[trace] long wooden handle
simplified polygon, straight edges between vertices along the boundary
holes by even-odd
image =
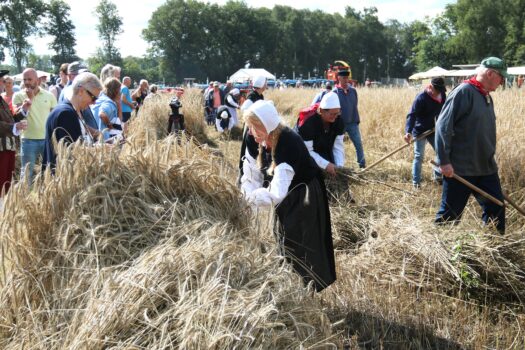
[[[525,210],[518,206],[507,194],[503,193],[503,195],[506,201],[513,207],[521,214],[524,216],[525,216]]]
[[[391,156],[404,149],[409,146],[416,141],[422,139],[426,137],[434,132],[434,128],[428,130],[416,138],[411,140],[410,143],[406,143],[405,145],[399,147],[375,162],[360,171],[360,173],[362,173],[374,167],[382,162]]]
[[[474,191],[483,196],[502,207],[505,207],[505,204],[501,201],[484,191],[478,187],[472,184],[460,176],[455,174],[454,173],[453,178],[465,185]],[[435,161],[431,160],[430,161],[431,164],[438,167],[439,166]]]

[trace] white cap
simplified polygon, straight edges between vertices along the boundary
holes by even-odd
[[[225,110],[223,111],[222,111],[219,117],[222,119],[228,119],[229,117],[229,115],[227,111]]]
[[[231,90],[231,94],[234,95],[239,95],[240,93],[240,92],[238,88],[235,88]]]
[[[265,86],[266,82],[266,77],[262,76],[258,76],[254,78],[253,83],[253,87],[256,88],[261,88]]]
[[[253,112],[260,120],[264,126],[267,132],[268,133],[272,132],[278,126],[280,122],[280,118],[276,109],[272,101],[258,100],[249,107],[248,112]]]
[[[336,92],[329,92],[324,95],[320,103],[320,108],[323,109],[328,109],[341,108],[339,98]]]

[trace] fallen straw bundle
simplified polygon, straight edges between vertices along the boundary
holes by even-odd
[[[220,174],[228,169],[192,142],[181,142],[171,137],[141,148],[130,145],[121,154],[101,148],[85,148],[78,145],[61,149],[55,178],[48,173],[39,175],[32,191],[20,182],[10,192],[0,219],[0,241],[3,253],[4,280],[0,292],[0,347],[4,349],[33,348],[44,349],[127,349],[134,348],[161,349],[293,348],[322,344],[330,335],[329,321],[309,290],[302,287],[300,279],[276,253],[270,229],[253,229],[253,219],[237,189]]]
[[[369,275],[381,283],[406,283],[417,287],[486,301],[515,303],[525,301],[525,293],[523,287],[525,283],[525,241],[514,236],[503,237],[486,234],[468,233],[464,230],[451,228],[437,228],[431,224],[413,219],[409,226],[401,209],[397,214],[376,213],[371,219],[372,223],[365,224],[366,217],[357,220],[353,226],[362,225],[368,233],[366,241],[360,245],[346,261],[350,269]]]

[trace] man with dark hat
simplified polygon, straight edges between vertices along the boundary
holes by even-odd
[[[336,92],[340,100],[341,114],[345,125],[345,129],[349,136],[356,150],[357,161],[360,168],[365,168],[366,164],[359,126],[360,120],[358,109],[358,99],[356,90],[350,85],[350,70],[340,70],[338,73],[338,80],[339,84],[335,87],[334,92]]]
[[[453,178],[454,174],[459,175],[469,182],[501,201],[504,200],[498,174],[498,170],[494,155],[496,151],[496,118],[494,110],[494,103],[490,93],[503,84],[507,75],[507,66],[502,59],[495,57],[490,57],[483,60],[477,70],[477,75],[461,84],[450,93],[439,116],[436,126],[436,146],[437,160],[443,175],[443,191],[440,209],[436,215],[435,222],[439,224],[450,222],[458,223],[472,191],[471,189]],[[474,194],[483,211],[482,219],[485,224],[494,223],[501,234],[505,232],[505,212],[504,208],[481,196]]]
[[[19,145],[19,141],[18,136],[22,130],[27,129],[27,124],[25,121],[21,121],[23,117],[22,109],[27,111],[29,107],[29,102],[25,101],[21,108],[18,109],[18,112],[14,117],[9,106],[0,95],[0,199],[3,191],[7,192],[10,186],[12,177],[15,167],[15,154],[16,150]],[[4,89],[4,76],[10,72],[6,70],[0,70],[0,90]]]
[[[60,95],[58,99],[58,103],[62,103],[70,97],[72,96],[72,88],[70,87],[72,84],[74,79],[81,73],[88,71],[87,67],[82,63],[78,61],[74,61],[67,66],[67,77],[68,79],[67,84],[62,90]]]
[[[424,159],[425,148],[427,141],[435,150],[435,134],[432,133],[422,139],[416,140],[420,135],[434,128],[436,120],[443,106],[446,97],[445,93],[446,91],[445,80],[441,77],[437,77],[432,79],[430,84],[425,89],[425,90],[417,95],[407,116],[406,121],[404,140],[408,143],[412,142],[412,138],[416,139],[414,143],[414,157],[412,171],[412,179],[414,188],[419,188],[421,181],[421,170]],[[441,182],[441,174],[436,170],[434,173],[434,180]]]

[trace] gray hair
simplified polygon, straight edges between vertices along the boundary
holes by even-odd
[[[103,88],[101,83],[97,76],[93,74],[88,72],[84,72],[79,74],[73,81],[72,85],[73,95],[78,94],[80,86],[90,91],[98,90],[102,90]]]
[[[120,67],[111,65],[112,64],[107,64],[102,68],[100,76],[100,81],[104,82],[106,79],[116,77],[116,72],[120,72]]]

